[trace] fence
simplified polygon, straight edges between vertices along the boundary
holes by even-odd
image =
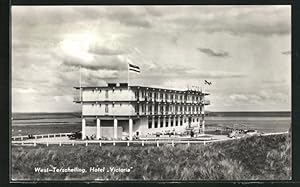
[[[33,139],[44,138],[59,137],[67,137],[65,136],[69,135],[73,133],[55,133],[51,134],[46,134],[32,135],[30,139],[29,135],[19,136],[12,136],[12,140],[20,140]]]
[[[60,141],[43,141],[45,142],[31,140],[33,141],[12,141],[12,144],[17,145],[26,145],[30,146],[43,145],[49,146],[50,145],[60,145],[58,146],[67,145],[73,145],[71,146],[80,145],[84,145],[86,146],[91,145],[95,145],[95,144],[100,146],[105,145],[111,145],[116,146],[117,144],[130,146],[131,145],[139,145],[143,146],[148,145],[155,145],[158,147],[162,145],[171,145],[174,147],[179,144],[187,144],[185,145],[189,146],[192,144],[203,144],[205,145],[209,143],[225,141],[229,140],[233,140],[231,139],[221,139],[219,140],[207,140],[203,141],[195,140],[188,141],[190,140],[175,140],[177,141],[171,140],[144,140],[140,141],[140,140],[133,141],[113,140],[99,140],[79,141],[72,140]]]
[[[140,145],[145,146],[146,144],[149,145],[156,145],[158,148],[160,145],[171,144],[174,148],[175,144],[187,144],[185,145],[189,146],[192,144],[203,144],[205,145],[209,143],[219,142],[238,139],[242,138],[243,137],[229,138],[220,139],[212,140],[205,139],[199,140],[186,140],[162,139],[158,140],[148,139],[130,141],[128,140],[83,140],[85,141],[77,140],[67,140],[59,141],[61,140],[51,141],[36,141],[36,139],[41,138],[48,137],[46,138],[55,137],[62,137],[66,136],[72,133],[58,133],[56,134],[49,134],[33,135],[34,139],[26,140],[25,138],[29,139],[28,138],[28,136],[18,136],[12,137],[13,141],[12,140],[12,144],[17,145],[30,145],[28,146],[45,145],[47,146],[52,145],[60,145],[58,146],[67,145],[73,145],[71,146],[79,145],[83,145],[87,146],[89,145],[98,144],[99,146],[106,145],[111,145],[116,146],[116,144],[129,146],[132,145]],[[270,133],[260,134],[260,136],[266,136],[273,135],[286,134],[289,132],[280,132],[276,133]],[[21,139],[19,140],[16,139]]]

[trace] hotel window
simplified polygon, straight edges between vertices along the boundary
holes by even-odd
[[[174,123],[173,125],[174,121],[172,119],[171,122],[171,127],[173,127]]]
[[[156,118],[154,125],[154,128],[158,128],[158,122]]]
[[[148,128],[149,130],[152,126],[152,120],[148,120]]]
[[[108,98],[108,90],[105,90],[105,97]]]
[[[160,122],[160,126],[162,129],[163,125],[163,119],[161,119]]]
[[[183,120],[184,119],[180,118],[180,126],[184,125],[183,124]]]
[[[143,98],[145,98],[145,91],[143,90],[141,91],[142,97]]]
[[[148,105],[148,112],[152,113],[152,109],[151,105]]]
[[[163,100],[163,93],[160,94],[160,99]]]
[[[109,109],[108,111],[108,104],[106,104],[105,107],[105,113],[108,113]]]
[[[178,126],[178,120],[176,120],[175,125],[176,126]]]
[[[145,107],[144,109],[145,105],[146,104],[142,104],[142,114],[145,110]]]
[[[166,127],[168,127],[169,121],[170,120],[166,119],[166,125],[165,123]]]
[[[186,123],[186,118],[184,118],[184,123]]]

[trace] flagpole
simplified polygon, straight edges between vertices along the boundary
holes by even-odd
[[[80,104],[82,100],[82,92],[81,94],[82,91],[82,87],[81,89],[82,85],[82,82],[81,84],[82,80],[81,69],[81,64],[79,68],[80,74],[80,82],[79,80],[80,84]]]
[[[203,89],[203,95],[204,93],[203,98],[203,103],[202,118],[202,134],[205,134],[205,84],[204,82]]]
[[[129,81],[130,80],[129,73],[129,63],[127,68],[128,70],[127,80],[128,78],[128,87],[129,89],[129,84],[130,86]]]

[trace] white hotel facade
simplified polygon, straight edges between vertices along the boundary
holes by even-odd
[[[195,126],[204,130],[204,106],[211,103],[203,98],[208,94],[200,91],[190,90],[183,91],[167,89],[138,86],[130,86],[126,83],[115,84],[111,83],[104,87],[74,87],[80,91],[80,96],[73,101],[82,105],[82,138],[93,136],[99,139],[102,137],[117,139],[128,136],[131,141],[134,135],[141,136],[146,136],[152,134],[168,132],[184,132],[187,128]]]

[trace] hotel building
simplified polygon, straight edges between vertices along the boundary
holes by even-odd
[[[174,132],[179,133],[183,132],[188,128],[197,127],[204,130],[204,106],[210,104],[208,100],[204,100],[204,97],[209,94],[200,91],[192,90],[187,90],[183,91],[168,89],[139,86],[130,86],[126,83],[115,84],[110,82],[106,87],[74,87],[80,91],[80,96],[76,98],[74,102],[82,105],[82,139],[93,136],[97,139],[104,137],[119,139],[127,135],[131,141],[134,136],[146,136],[158,133]]]

